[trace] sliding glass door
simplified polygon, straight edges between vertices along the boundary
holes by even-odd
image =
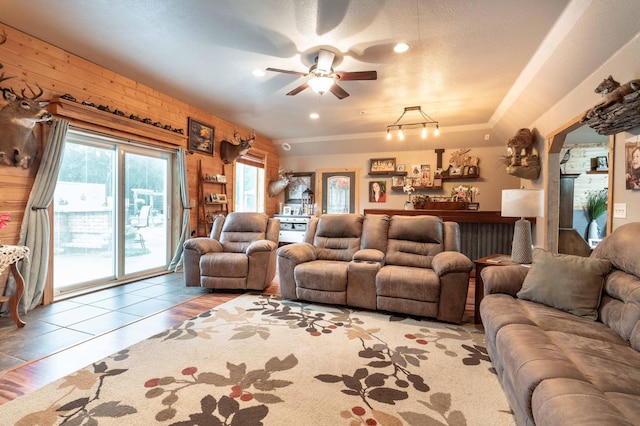
[[[170,174],[173,158],[172,153],[141,146],[136,146],[128,142],[99,135],[69,130],[54,198],[54,218],[53,235],[54,245],[53,264],[54,296],[91,287],[118,283],[165,270],[169,262],[170,244],[169,234]]]

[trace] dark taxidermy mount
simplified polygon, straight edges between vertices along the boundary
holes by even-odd
[[[604,135],[610,135],[631,129],[640,125],[640,79],[632,80],[622,85],[609,76],[600,83],[594,91],[603,95],[603,101],[586,111],[580,122],[585,123],[599,134]]]
[[[533,138],[531,130],[527,128],[522,128],[517,131],[516,135],[508,139],[506,144],[507,150],[507,155],[505,158],[507,162],[507,173],[521,178],[533,180],[538,178],[541,170],[540,160],[538,156],[533,154]]]

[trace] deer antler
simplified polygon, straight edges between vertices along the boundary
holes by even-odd
[[[13,78],[15,77],[13,76],[5,77],[3,72],[0,76],[0,82]],[[0,63],[0,67],[1,69],[1,65]]]
[[[27,83],[26,85],[27,87],[30,91],[33,96],[28,99],[34,100],[38,98],[43,95],[44,91],[38,84],[35,85],[39,88],[39,93],[36,93]],[[28,98],[25,94],[25,89],[22,89],[21,91],[23,99],[24,98]]]
[[[234,135],[233,137],[236,142],[241,143],[245,143],[252,140],[255,140],[256,136],[255,131],[253,128],[251,136],[246,139],[242,139],[242,138],[238,136],[238,131],[236,130],[234,130]]]

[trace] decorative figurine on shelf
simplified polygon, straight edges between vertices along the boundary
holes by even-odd
[[[412,203],[411,198],[411,193],[415,191],[415,189],[412,185],[412,181],[409,179],[405,179],[404,181],[403,192],[407,193],[408,195],[408,201],[405,202],[404,207],[405,210],[409,210],[410,207]]]

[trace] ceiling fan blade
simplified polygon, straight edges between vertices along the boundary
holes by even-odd
[[[327,72],[327,73],[331,71],[334,59],[335,59],[335,53],[324,49],[320,49],[318,55],[317,65],[316,69]]]
[[[283,73],[291,74],[301,76],[305,76],[309,75],[307,73],[294,71],[278,69],[274,68],[268,68],[265,70],[269,71]]]
[[[362,71],[360,72],[337,72],[336,74],[340,81],[365,80],[377,80],[377,71]]]
[[[335,95],[338,99],[342,99],[347,97],[350,95],[347,92],[335,83],[330,87],[329,91]]]
[[[307,83],[304,83],[286,94],[288,96],[292,96],[297,94],[309,87]]]

